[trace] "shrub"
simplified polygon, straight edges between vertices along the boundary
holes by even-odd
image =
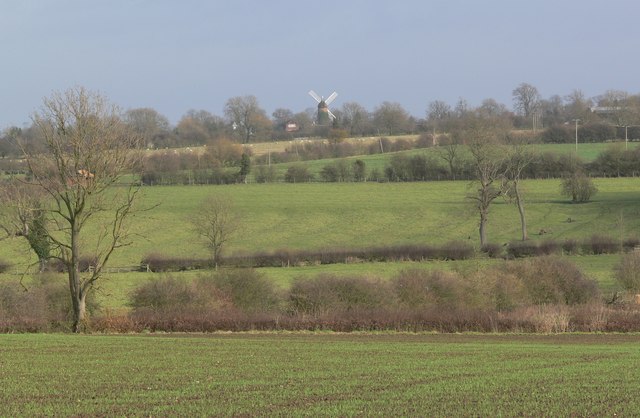
[[[597,191],[597,188],[591,179],[581,172],[577,172],[563,179],[561,185],[561,191],[564,196],[571,197],[573,203],[581,203],[588,202]]]
[[[80,272],[86,272],[91,270],[89,269],[95,268],[97,264],[97,258],[94,256],[81,256],[79,260],[78,267]],[[62,272],[66,272],[67,268],[60,259],[54,259],[49,261],[46,265],[46,271]]]
[[[265,275],[252,269],[242,269],[238,270],[224,270],[214,273],[211,279],[212,283],[222,292],[225,294],[235,307],[247,313],[267,312],[274,311],[278,306],[280,302],[280,297],[272,281],[268,279]]]
[[[617,281],[625,290],[636,293],[640,293],[640,252],[635,251],[630,253],[623,255],[621,260],[615,268],[614,273],[615,278]]]
[[[0,260],[0,273],[4,273],[8,271],[11,266],[12,265],[3,260]]]
[[[626,251],[630,251],[635,250],[636,247],[640,246],[640,239],[636,237],[632,237],[625,239],[623,242],[623,249]]]
[[[429,271],[413,269],[403,271],[391,281],[396,297],[401,305],[412,308],[431,306],[435,305],[448,309],[452,309],[462,304],[465,291],[465,287],[459,276],[452,273],[448,273],[437,271]]]
[[[615,138],[616,133],[614,127],[608,124],[602,123],[590,123],[579,127],[578,134],[581,142],[604,142],[608,140]]]
[[[444,244],[439,250],[439,258],[447,260],[462,260],[471,258],[474,254],[474,249],[472,245],[465,242],[459,241],[453,241]]]
[[[363,160],[357,159],[352,163],[352,167],[353,177],[354,181],[365,181],[366,179],[366,164]]]
[[[493,282],[489,284],[488,289],[489,295],[489,299],[493,308],[499,312],[510,311],[519,307],[525,306],[529,304],[529,298],[527,290],[522,279],[517,275],[507,271],[496,269],[490,277],[485,279]]]
[[[620,244],[616,242],[613,238],[605,236],[599,235],[592,235],[587,241],[583,243],[584,252],[587,253],[597,255],[604,254],[617,253],[620,249]]]
[[[285,181],[291,183],[299,183],[308,182],[313,179],[313,175],[309,171],[307,166],[301,165],[293,165],[287,168],[285,175]]]
[[[320,175],[323,180],[327,182],[343,182],[350,181],[353,177],[351,171],[351,167],[347,164],[345,160],[339,160],[332,163],[325,165],[321,170]]]
[[[295,314],[319,316],[330,313],[345,312],[356,310],[370,310],[384,307],[387,303],[389,298],[388,284],[379,280],[362,277],[340,277],[323,274],[311,279],[296,279],[292,285],[289,294],[289,301],[290,311]]]
[[[56,331],[68,329],[68,323],[72,317],[72,309],[67,281],[57,276],[46,273],[37,275],[33,283],[26,289],[17,284],[11,283],[0,283],[0,332],[27,332]],[[90,316],[98,311],[98,306],[91,292],[87,298],[86,304],[87,311]]]
[[[559,125],[554,125],[545,130],[541,135],[542,141],[546,143],[571,143],[575,138],[575,133],[572,129],[565,126]]]
[[[560,252],[561,246],[558,242],[548,239],[543,241],[538,244],[538,255],[552,255]]]
[[[564,253],[570,255],[577,254],[578,250],[578,241],[574,239],[566,239],[561,245],[561,247]]]
[[[507,249],[507,254],[510,258],[514,258],[527,257],[539,255],[539,250],[538,246],[535,242],[529,241],[513,241],[508,244]]]
[[[172,276],[165,276],[158,279],[153,279],[134,290],[130,298],[130,305],[136,312],[148,310],[158,312],[189,312],[205,310],[214,310],[228,307],[229,303],[217,287],[209,280],[198,279],[194,280],[189,280]]]
[[[519,277],[521,277],[529,293],[531,303],[538,305],[543,304],[582,304],[596,299],[599,294],[596,282],[587,278],[574,264],[563,258],[549,256],[529,260],[517,264],[516,270]]]
[[[269,183],[274,182],[278,180],[277,172],[276,171],[275,166],[271,165],[257,165],[254,170],[254,178],[257,183]]]
[[[501,245],[493,243],[486,243],[488,244],[484,244],[481,248],[481,251],[486,254],[491,258],[497,258],[502,256],[503,248]]]
[[[152,272],[158,272],[181,271],[210,267],[213,265],[210,259],[196,259],[177,257],[171,257],[156,253],[151,253],[143,257],[140,264],[146,264]]]

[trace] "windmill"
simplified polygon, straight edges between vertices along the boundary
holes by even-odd
[[[316,124],[322,126],[331,124],[329,123],[337,118],[329,109],[328,106],[338,95],[335,91],[325,100],[324,97],[320,96],[312,90],[308,94],[312,97],[318,102],[318,106],[317,119]]]

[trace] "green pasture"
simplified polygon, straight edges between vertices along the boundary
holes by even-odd
[[[637,397],[640,386],[638,335],[489,335],[281,333],[235,334],[208,335],[101,336],[51,335],[0,335],[0,416],[338,416],[371,415],[392,416],[637,416],[640,412]]]
[[[406,151],[388,152],[381,154],[363,155],[341,158],[334,158],[296,162],[272,164],[281,180],[290,166],[298,164],[306,166],[313,175],[315,180],[320,180],[320,173],[323,167],[341,160],[351,163],[357,160],[361,160],[365,163],[368,174],[372,170],[377,170],[384,175],[384,170],[394,155],[404,155],[408,156],[417,155],[423,155],[435,157],[443,166],[447,166],[446,161],[440,158],[444,151],[441,147],[436,146],[431,148],[415,149]],[[610,147],[625,147],[625,142],[609,142],[605,143],[590,143],[578,144],[578,150],[577,154],[583,161],[590,162],[596,159],[596,157]],[[568,155],[575,155],[576,151],[575,144],[532,144],[527,147],[538,153],[550,153]],[[462,159],[469,155],[466,147],[462,145],[460,155]],[[631,149],[639,146],[640,142],[630,142],[626,145]]]
[[[208,252],[193,230],[189,220],[206,197],[213,195],[228,196],[234,203],[235,210],[242,220],[242,228],[228,245],[227,253],[269,251],[284,249],[302,250],[332,248],[357,248],[409,244],[442,244],[456,239],[478,245],[478,216],[467,196],[474,191],[473,183],[464,181],[409,183],[340,183],[239,185],[219,186],[158,186],[144,188],[139,207],[157,206],[153,210],[138,213],[131,221],[132,245],[122,249],[114,255],[111,266],[137,265],[145,254],[156,252],[171,256],[206,257]],[[560,194],[560,180],[523,181],[530,237],[534,240],[576,238],[585,238],[595,234],[604,234],[616,238],[640,235],[640,178],[623,178],[619,179],[595,179],[599,191],[588,204],[572,204]],[[499,198],[491,208],[488,232],[489,241],[502,244],[520,237],[520,223],[516,206]],[[1,242],[0,258],[17,262],[25,258],[25,239],[16,238]],[[88,228],[85,232],[86,248],[91,248],[92,231]]]
[[[234,201],[235,210],[242,220],[242,227],[226,248],[227,254],[238,253],[268,252],[280,249],[305,250],[332,248],[356,248],[410,244],[442,244],[456,239],[478,246],[478,216],[467,196],[474,191],[472,183],[464,181],[410,183],[336,183],[239,185],[219,186],[161,186],[144,188],[139,207],[158,207],[136,214],[131,223],[132,244],[116,252],[110,262],[111,267],[137,266],[146,254],[157,252],[168,256],[207,257],[206,249],[193,230],[189,220],[204,199],[214,194],[227,196]],[[560,180],[524,181],[524,187],[530,239],[534,240],[575,238],[583,239],[595,234],[603,234],[617,239],[640,235],[640,179],[634,178],[594,179],[599,191],[590,203],[572,204],[560,194]],[[488,231],[489,240],[500,245],[520,238],[520,226],[517,207],[503,200],[497,200],[491,209]],[[35,262],[35,255],[30,255],[23,237],[0,241],[0,259],[13,263],[10,272],[23,272],[28,262]],[[94,232],[87,228],[84,247],[90,249]]]

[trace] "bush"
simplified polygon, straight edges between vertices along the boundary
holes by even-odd
[[[561,245],[562,250],[565,254],[572,255],[577,254],[578,250],[578,241],[574,239],[566,239]]]
[[[198,279],[194,280],[189,280],[172,276],[165,276],[158,279],[153,279],[134,290],[130,299],[130,305],[133,309],[134,313],[149,310],[154,312],[169,313],[180,313],[209,310],[217,310],[230,306],[229,301],[225,299],[221,291],[209,280]]]
[[[538,244],[538,255],[552,255],[560,252],[561,246],[558,242],[548,239],[543,241]]]
[[[597,283],[589,279],[572,263],[564,258],[552,257],[542,257],[515,264],[516,273],[523,281],[529,293],[531,303],[538,305],[545,304],[580,304],[595,300],[599,295]]]
[[[429,271],[413,269],[400,272],[392,281],[392,285],[396,296],[400,304],[405,307],[414,308],[432,306],[438,306],[444,309],[450,310],[462,305],[466,291],[465,286],[461,279],[455,274],[436,271]]]
[[[539,255],[539,250],[538,246],[535,242],[529,241],[513,241],[508,244],[507,249],[507,254],[509,258],[516,258],[536,256]]]
[[[269,183],[274,182],[278,180],[277,172],[276,171],[275,166],[271,165],[260,165],[255,167],[254,172],[255,181],[258,183]]]
[[[529,295],[522,279],[518,276],[508,271],[503,271],[496,267],[495,273],[490,276],[493,278],[484,278],[490,282],[487,286],[489,292],[488,296],[493,309],[499,312],[510,311],[520,307],[529,305]]]
[[[542,141],[546,143],[570,143],[575,140],[575,131],[565,126],[561,125],[554,125],[545,130],[541,135]]]
[[[211,260],[207,259],[195,259],[180,257],[173,257],[167,256],[157,253],[151,253],[143,257],[140,264],[148,265],[150,271],[157,272],[182,271],[205,268],[213,266]]]
[[[366,164],[363,160],[357,159],[352,164],[353,180],[356,181],[365,181],[366,179]]]
[[[497,258],[502,256],[503,248],[501,245],[492,243],[487,243],[481,247],[481,251],[486,254],[491,258]]]
[[[307,166],[301,165],[294,165],[287,168],[285,175],[285,181],[291,183],[299,183],[308,182],[313,179],[313,175],[309,171]]]
[[[211,279],[212,283],[232,302],[235,307],[246,313],[271,312],[277,308],[280,302],[280,297],[272,281],[263,274],[251,269],[242,269],[240,270],[224,270],[214,273]]]
[[[636,247],[640,246],[640,239],[636,237],[632,237],[625,239],[623,242],[623,249],[626,251],[630,251],[635,250]]]
[[[332,163],[325,165],[321,170],[320,175],[323,180],[327,182],[346,182],[352,180],[353,176],[351,172],[351,167],[347,164],[345,160],[339,160]]]
[[[333,314],[341,312],[369,310],[382,308],[389,303],[389,293],[388,284],[382,281],[361,277],[340,277],[323,274],[311,279],[296,279],[290,288],[289,301],[290,310],[293,314],[319,316],[331,313]]]
[[[605,236],[597,235],[592,235],[588,240],[583,243],[583,248],[585,253],[595,255],[617,253],[620,249],[620,243],[616,242],[613,238]]]
[[[604,142],[612,139],[616,137],[615,127],[608,124],[602,123],[590,123],[579,127],[578,132],[579,142]]]
[[[96,267],[97,263],[97,257],[93,256],[81,256],[78,263],[78,267],[80,272],[87,272]],[[67,272],[67,267],[60,259],[54,259],[49,261],[46,265],[46,270],[60,273]]]
[[[72,308],[68,285],[66,279],[46,273],[37,275],[33,283],[26,289],[15,283],[0,283],[0,332],[45,332],[67,330],[72,316]],[[87,311],[90,316],[98,311],[98,307],[92,292],[87,296],[86,305]]]
[[[462,260],[471,258],[474,254],[474,249],[472,245],[465,242],[459,241],[453,241],[444,244],[439,250],[439,258],[446,260]]]
[[[615,267],[614,274],[616,281],[626,290],[635,293],[640,293],[640,252],[634,251],[623,256],[619,264]]]
[[[0,273],[4,273],[8,271],[11,266],[12,265],[3,260],[0,260]]]
[[[562,180],[561,191],[564,196],[571,197],[573,203],[581,203],[588,202],[597,191],[597,188],[591,179],[581,172],[576,172]]]

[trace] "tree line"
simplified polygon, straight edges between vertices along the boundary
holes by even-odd
[[[462,98],[453,105],[439,99],[428,103],[423,116],[413,116],[399,103],[385,101],[370,111],[357,102],[347,102],[331,111],[337,116],[332,126],[316,126],[316,109],[312,107],[298,113],[284,107],[275,109],[269,117],[254,95],[240,96],[227,99],[222,116],[203,110],[188,110],[174,127],[166,117],[152,108],[136,108],[122,112],[122,121],[140,137],[145,147],[153,149],[192,147],[210,144],[223,138],[238,143],[264,142],[317,136],[338,140],[345,137],[401,135],[429,132],[435,135],[458,130],[467,125],[470,117],[496,120],[511,129],[527,129],[533,131],[543,142],[572,142],[577,125],[579,137],[585,142],[616,138],[640,139],[640,96],[621,91],[612,90],[588,99],[582,91],[575,90],[565,96],[555,95],[543,100],[536,87],[523,82],[512,91],[513,102],[511,107],[490,98],[484,100],[475,108]],[[6,127],[0,136],[0,157],[16,155],[20,152],[9,139],[18,139],[34,147],[43,146],[37,125],[21,127]],[[296,128],[292,132],[288,127],[292,121]]]

